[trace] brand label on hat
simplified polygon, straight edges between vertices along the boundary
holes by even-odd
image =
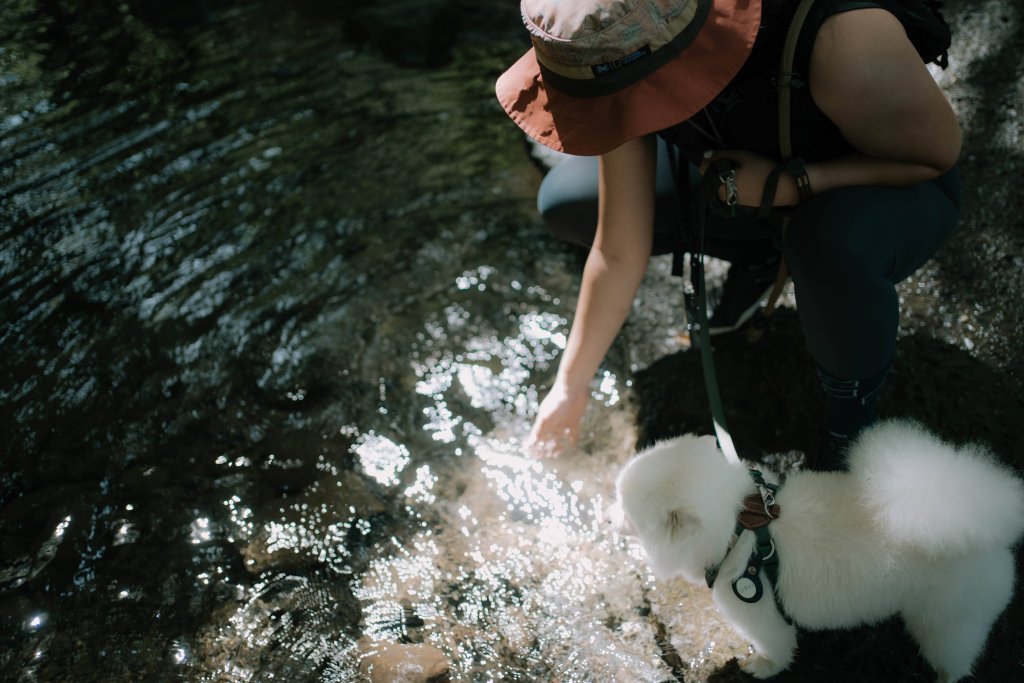
[[[605,75],[636,61],[641,58],[651,54],[651,50],[649,46],[645,45],[632,53],[621,58],[608,62],[602,64],[594,65],[591,68],[595,76],[598,77]]]

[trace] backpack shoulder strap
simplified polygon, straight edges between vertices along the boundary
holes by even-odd
[[[779,139],[782,160],[787,160],[792,157],[791,116],[791,97],[794,60],[801,32],[810,11],[816,0],[801,0],[796,10],[787,33],[782,53],[778,77]]]

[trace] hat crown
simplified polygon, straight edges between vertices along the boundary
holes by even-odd
[[[670,42],[694,17],[698,0],[521,0],[521,13],[540,61],[551,68],[566,67],[586,67],[615,61],[644,49],[654,50]]]
[[[602,155],[628,140],[662,130],[691,117],[714,98],[734,78],[750,54],[760,27],[762,0],[521,0],[522,15],[534,45],[496,80],[495,91],[502,108],[525,133],[554,150],[581,155]],[[563,53],[569,64],[552,58]],[[637,26],[622,32],[635,18]],[[591,56],[579,56],[594,47]],[[663,32],[660,43],[652,38]]]
[[[634,10],[644,0],[585,0],[581,1],[551,0],[522,0],[521,10],[528,29],[540,37],[555,40],[573,41],[586,38],[600,32],[613,25]]]

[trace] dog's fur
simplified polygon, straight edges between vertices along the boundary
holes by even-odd
[[[789,476],[777,497],[782,514],[768,526],[780,558],[777,592],[782,607],[798,626],[809,629],[841,628],[878,621],[898,612],[941,681],[951,683],[969,674],[993,623],[1011,599],[1014,583],[1014,559],[1010,549],[1024,530],[1024,482],[979,445],[951,447],[912,421],[891,421],[869,428],[853,445],[848,456],[848,472],[797,472]],[[621,472],[617,484],[622,528],[638,537],[656,577],[681,575],[693,583],[705,583],[704,570],[724,558],[744,496],[757,491],[745,467],[728,463],[710,436],[686,436],[659,443],[634,458]],[[730,585],[744,570],[754,544],[753,532],[745,531],[723,562],[711,596],[721,612],[754,646],[757,652],[741,665],[758,679],[771,677],[790,666],[796,650],[796,629],[782,618],[771,595],[772,587],[762,571],[765,596],[753,605],[738,600]],[[764,472],[767,481],[777,482],[774,473]]]

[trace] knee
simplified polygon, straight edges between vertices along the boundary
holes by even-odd
[[[549,232],[559,239],[589,247],[594,240],[598,210],[596,167],[590,168],[589,160],[571,159],[550,171],[545,177],[538,192],[537,205],[538,211]]]
[[[869,236],[871,232],[854,217],[837,213],[828,214],[803,210],[793,216],[784,239],[783,250],[790,273],[798,286],[802,282],[813,282],[818,286],[829,281],[838,285],[847,283],[851,285],[877,279],[885,272],[884,244],[873,243]]]
[[[592,245],[596,232],[597,208],[582,202],[562,202],[540,207],[540,214],[544,224],[550,234],[560,240],[587,247]]]

